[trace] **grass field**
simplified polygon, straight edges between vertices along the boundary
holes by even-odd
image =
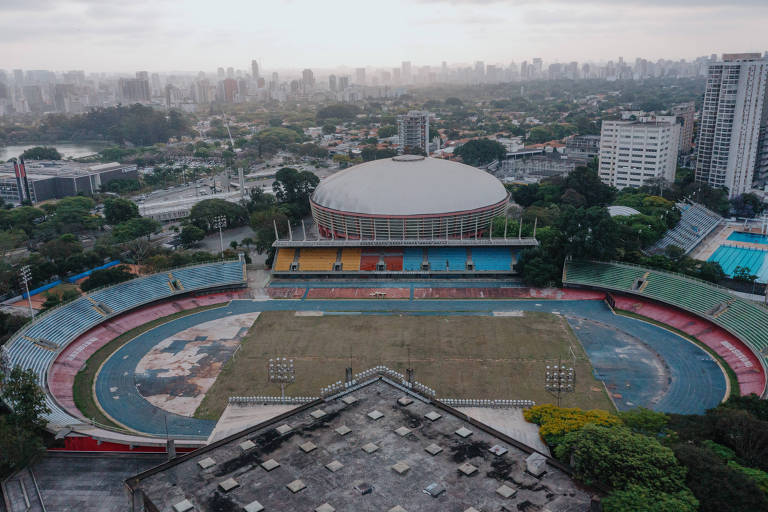
[[[381,363],[404,373],[410,361],[417,380],[435,389],[440,398],[477,398],[532,399],[538,403],[555,402],[554,398],[543,389],[545,366],[556,362],[559,357],[568,358],[570,346],[577,355],[577,392],[563,396],[562,405],[614,410],[600,382],[593,377],[592,368],[581,346],[564,318],[548,313],[528,312],[519,317],[360,315],[297,316],[292,312],[263,312],[251,328],[235,358],[227,363],[195,414],[198,418],[218,419],[230,396],[280,395],[280,385],[267,383],[267,362],[269,358],[286,357],[295,359],[296,382],[287,387],[286,393],[293,396],[318,396],[321,387],[344,378],[344,368],[351,365],[355,373]]]

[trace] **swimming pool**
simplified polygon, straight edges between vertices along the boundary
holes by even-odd
[[[707,261],[715,261],[719,263],[726,274],[732,277],[736,267],[744,267],[749,268],[750,274],[757,275],[758,277],[757,281],[763,283],[768,282],[768,250],[761,250],[749,248],[726,246],[722,245],[710,257]]]
[[[754,243],[768,245],[768,235],[734,231],[729,235],[728,240],[732,241]]]

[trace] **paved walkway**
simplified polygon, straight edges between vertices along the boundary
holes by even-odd
[[[618,366],[612,358],[610,368],[601,368],[600,362],[607,359],[596,358],[595,369],[597,374],[606,380],[606,386],[622,396],[614,399],[620,409],[641,405],[668,412],[687,413],[700,413],[718,404],[725,394],[726,380],[721,370],[705,351],[665,329],[635,319],[614,315],[601,300],[482,300],[276,300],[264,301],[236,300],[226,307],[202,312],[166,323],[140,336],[114,354],[104,365],[95,386],[98,399],[105,411],[119,422],[135,430],[164,436],[167,421],[168,432],[175,436],[209,436],[216,422],[191,418],[164,412],[146,401],[136,390],[134,373],[139,360],[161,340],[197,324],[226,316],[261,311],[311,311],[416,314],[421,315],[460,314],[491,314],[504,311],[532,311],[559,312],[569,319],[591,359],[597,353],[644,353],[644,358],[624,357]],[[659,367],[666,369],[665,378],[659,379]],[[589,329],[583,328],[585,319],[590,322]]]

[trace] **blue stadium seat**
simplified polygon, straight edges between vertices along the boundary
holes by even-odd
[[[430,270],[435,271],[462,271],[466,269],[466,248],[450,248],[434,247],[428,249],[428,260],[430,264]]]
[[[409,248],[404,249],[403,269],[407,271],[417,271],[421,270],[421,266],[423,258],[423,250],[420,248]]]
[[[511,252],[510,248],[502,247],[477,247],[472,249],[472,261],[476,271],[510,271],[512,262]]]

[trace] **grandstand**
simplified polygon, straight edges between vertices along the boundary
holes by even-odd
[[[726,289],[690,277],[617,263],[578,261],[567,261],[563,271],[563,283],[567,286],[596,288],[643,296],[688,311],[704,318],[723,328],[745,343],[757,356],[764,368],[768,362],[768,309],[757,304],[733,295]]]
[[[295,241],[278,240],[275,244],[277,251],[273,272],[276,276],[283,277],[299,276],[310,274],[315,277],[326,276],[344,277],[363,276],[367,274],[388,275],[407,274],[411,276],[423,276],[448,273],[467,275],[508,275],[516,272],[515,266],[522,248],[536,245],[535,239],[508,238],[496,240],[483,239],[471,240],[443,240],[444,244],[438,244],[436,240],[409,240],[409,245],[385,245],[381,242],[344,240],[317,240]]]
[[[135,279],[98,290],[37,316],[34,322],[26,325],[15,334],[4,347],[9,365],[33,370],[42,388],[47,389],[46,385],[48,369],[61,351],[71,342],[106,319],[147,304],[187,293],[244,286],[246,277],[243,261],[239,260],[189,266]],[[80,424],[84,422],[65,412],[50,395],[46,395],[46,403],[51,412],[44,416],[47,423],[64,426]],[[102,312],[95,304],[105,305]],[[172,281],[178,282],[178,288],[172,285]],[[105,315],[107,308],[112,312]]]
[[[711,232],[719,225],[723,218],[705,207],[696,203],[690,204],[678,203],[677,207],[681,210],[681,219],[673,229],[667,231],[661,239],[648,249],[649,254],[661,254],[670,246],[681,247],[686,255],[691,251]]]

